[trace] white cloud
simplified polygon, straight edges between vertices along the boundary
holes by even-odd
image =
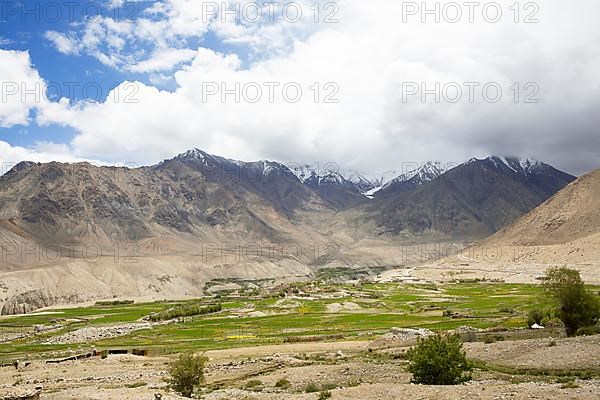
[[[49,30],[44,36],[63,54],[87,54],[96,58],[102,63],[113,68],[135,72],[145,72],[170,71],[182,62],[189,61],[193,50],[189,48],[189,41],[201,41],[210,30],[223,42],[232,45],[248,47],[254,58],[260,53],[262,58],[291,51],[295,41],[304,39],[323,25],[314,22],[313,2],[306,0],[286,0],[279,3],[269,2],[253,14],[255,8],[247,9],[246,4],[259,4],[250,0],[228,0],[223,2],[191,0],[162,0],[141,11],[139,17],[131,20],[102,16],[83,23],[74,24],[74,29],[65,34]],[[301,18],[296,22],[290,24],[289,20],[296,17],[297,8],[285,8],[288,3],[299,5]],[[123,2],[113,1],[109,7],[121,7]],[[227,13],[237,8],[236,16]]]
[[[140,73],[157,72],[167,70],[169,71],[181,63],[189,61],[196,56],[196,52],[188,49],[159,49],[154,52],[149,59],[143,61],[133,65],[125,67],[126,69],[132,72]]]
[[[29,121],[29,114],[31,110],[39,105],[43,100],[40,89],[43,85],[43,81],[36,70],[32,68],[29,53],[25,52],[0,49],[0,127],[8,128],[17,125],[27,125]],[[35,91],[37,94],[28,94],[27,91]]]
[[[556,0],[544,2],[539,24],[515,24],[507,7],[502,23],[487,23],[479,16],[476,23],[421,23],[418,16],[402,24],[402,2],[347,0],[340,3],[339,23],[301,29],[283,24],[266,25],[261,29],[222,25],[221,38],[258,43],[266,32],[290,32],[292,47],[286,47],[287,39],[275,47],[288,50],[250,53],[251,63],[248,67],[235,55],[224,55],[208,49],[199,49],[191,65],[184,65],[174,74],[178,89],[171,93],[138,83],[137,103],[109,100],[102,104],[47,107],[39,117],[40,123],[58,122],[75,128],[79,132],[71,144],[77,156],[136,162],[153,162],[195,145],[222,155],[241,159],[264,158],[313,162],[333,161],[344,167],[366,170],[385,170],[403,163],[428,160],[453,161],[489,153],[530,155],[576,172],[600,165],[598,125],[599,127],[600,85],[595,77],[600,66],[600,53],[592,51],[600,38],[600,28],[592,18],[600,12],[600,3],[584,0],[576,0],[568,5]],[[236,83],[299,82],[304,91],[303,101],[293,105],[280,100],[255,104],[244,102],[202,101],[202,84],[208,82],[225,82],[230,89]],[[496,82],[503,88],[503,98],[497,103],[485,102],[480,93],[473,103],[466,101],[467,92],[458,104],[429,100],[423,103],[417,95],[403,102],[402,89],[405,82],[426,82],[430,89],[435,83]],[[195,26],[197,8],[185,1],[170,1],[157,6],[155,11],[169,16],[160,26],[149,22],[146,31],[157,36],[164,32],[200,34],[208,28]],[[338,104],[313,103],[309,87],[319,81],[323,97],[325,82],[335,82],[339,87]],[[526,82],[535,82],[540,88],[538,104],[514,103],[510,87],[517,81],[524,96]],[[124,58],[113,62],[129,65]],[[127,93],[126,83],[118,89]]]
[[[74,55],[79,54],[79,50],[77,42],[73,39],[61,33],[54,31],[47,31],[44,36],[47,40],[51,41],[58,51],[61,53],[69,55]]]
[[[0,46],[4,46],[12,44],[13,42],[12,40],[5,38],[1,36],[0,37]]]
[[[94,161],[86,160],[73,156],[71,151],[66,144],[57,144],[46,142],[42,142],[36,143],[33,147],[29,148],[18,146],[14,146],[4,141],[0,141],[0,175],[6,173],[15,165],[22,161],[45,162],[55,161],[62,162],[77,162],[88,161],[100,166],[100,163]]]

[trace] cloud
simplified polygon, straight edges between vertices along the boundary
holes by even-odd
[[[47,31],[44,36],[47,40],[51,41],[57,50],[61,53],[69,55],[75,55],[79,54],[79,46],[75,40],[61,33],[54,31]]]
[[[225,44],[249,48],[253,57],[260,53],[262,58],[275,54],[282,54],[291,50],[295,41],[304,39],[319,29],[321,24],[315,23],[311,8],[314,4],[307,0],[288,0],[280,2],[269,2],[258,7],[258,3],[248,0],[229,0],[224,2],[189,0],[162,0],[144,8],[142,1],[131,4],[137,4],[138,16],[131,19],[105,15],[76,24],[66,33],[47,31],[45,36],[59,52],[66,54],[88,54],[107,66],[120,70],[140,73],[164,71],[170,71],[180,64],[190,60],[193,49],[189,44],[204,40],[209,32],[213,33]],[[112,1],[108,8],[123,7],[122,1]],[[128,8],[119,14],[130,15]],[[291,9],[288,4],[295,5]]]
[[[39,74],[31,65],[31,61],[28,52],[5,50],[0,49],[0,127],[7,128],[17,125],[27,125],[29,122],[29,117],[30,111],[39,105],[43,100],[40,89],[42,87],[43,81]],[[34,94],[27,94],[28,90],[36,92]]]
[[[100,165],[101,163],[94,161],[82,159],[74,156],[68,146],[64,144],[57,144],[46,142],[41,142],[35,143],[33,147],[29,148],[18,146],[14,146],[4,141],[0,141],[0,175],[6,173],[15,165],[22,161],[45,162],[57,161],[62,162],[80,162],[85,161],[94,163]]]
[[[0,37],[0,46],[6,46],[14,43],[13,42],[13,41],[9,39],[5,38],[1,36]]]
[[[181,63],[189,61],[196,56],[196,52],[188,49],[161,49],[155,51],[150,58],[136,64],[126,67],[127,70],[132,72],[141,73],[157,72],[166,70],[169,71]]]
[[[395,169],[403,162],[421,162],[426,160],[455,161],[488,154],[529,155],[577,173],[599,166],[600,84],[596,78],[600,63],[600,53],[593,51],[600,37],[600,28],[592,17],[600,12],[598,2],[576,0],[568,6],[557,0],[545,1],[537,24],[515,23],[509,9],[500,23],[488,23],[479,15],[474,23],[422,22],[419,16],[402,23],[402,2],[349,0],[340,3],[339,23],[310,26],[277,24],[254,27],[223,25],[214,31],[224,40],[258,43],[267,32],[292,32],[277,48],[285,51],[250,51],[248,64],[245,57],[200,47],[191,63],[180,66],[174,77],[177,89],[169,93],[141,83],[124,82],[117,90],[119,102],[110,97],[105,103],[80,105],[54,104],[40,112],[38,123],[59,123],[75,128],[78,133],[70,145],[77,156],[144,163],[155,162],[184,149],[197,146],[228,157],[244,159],[266,158],[284,161],[334,162],[342,167],[370,171]],[[210,26],[196,26],[198,6],[184,1],[158,2],[153,12],[165,18],[154,22],[140,21],[137,28],[145,24],[148,37],[161,37],[168,49],[173,36],[202,35]],[[255,83],[264,88],[261,102],[236,101],[233,94],[202,99],[203,84],[224,84],[226,88]],[[429,95],[403,96],[408,82],[430,89],[456,83],[463,90],[462,99],[455,103]],[[281,86],[292,82],[303,88],[302,100],[294,104],[282,100]],[[497,103],[485,99],[482,90],[487,83],[500,88],[503,94]],[[279,82],[276,101],[265,101],[264,82]],[[112,55],[115,65],[145,65],[118,52]],[[470,101],[466,82],[477,82],[474,101]],[[322,100],[332,93],[339,102],[327,104]],[[523,102],[528,94],[539,100],[536,104]],[[136,102],[123,101],[123,93],[129,93]],[[318,86],[319,102],[313,101]],[[125,29],[122,34],[139,35]],[[160,68],[139,67],[151,71]]]

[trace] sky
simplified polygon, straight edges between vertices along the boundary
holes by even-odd
[[[322,1],[304,0],[274,2],[177,0],[141,1],[108,0],[0,1],[0,162],[4,171],[18,161],[88,161],[100,164],[150,165],[192,148],[245,161],[261,159],[316,165],[332,165],[364,172],[399,170],[401,166],[433,160],[450,163],[491,154],[531,157],[578,175],[600,167],[600,23],[600,4],[597,0],[464,2],[439,1],[359,0]]]

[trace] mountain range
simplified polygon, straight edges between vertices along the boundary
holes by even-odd
[[[496,278],[514,282],[533,282],[540,278],[549,266],[562,266],[567,265],[580,271],[583,279],[587,282],[600,282],[600,169],[581,177],[568,185],[539,206],[499,231],[459,253],[448,257],[442,257],[432,262],[421,265],[419,275],[428,276],[448,277],[453,274],[459,274],[462,279],[481,277],[484,271],[487,278]]]
[[[256,279],[300,277],[310,275],[318,268],[332,266],[355,266],[388,267],[410,263],[402,249],[406,241],[432,242],[479,241],[505,227],[545,201],[576,178],[542,162],[495,156],[471,160],[451,168],[432,162],[412,167],[403,172],[374,175],[266,161],[244,162],[209,154],[199,149],[193,149],[158,164],[135,169],[77,164],[21,162],[0,178],[0,237],[1,241],[0,288],[5,288],[3,302],[27,290],[50,290],[68,297],[145,296],[177,296],[202,294],[205,282],[216,279]]]

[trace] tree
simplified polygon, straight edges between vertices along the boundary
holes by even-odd
[[[543,282],[544,288],[557,299],[559,304],[557,312],[559,318],[565,326],[567,335],[571,336],[575,334],[579,328],[594,325],[600,316],[600,304],[595,296],[586,290],[583,282],[578,271],[564,267],[547,269]]]
[[[195,390],[204,383],[204,367],[207,360],[206,358],[200,355],[195,355],[192,353],[187,354],[181,354],[178,359],[170,363],[169,368],[170,377],[166,380],[170,388],[185,397],[191,398]]]
[[[412,382],[419,384],[442,385],[453,385],[462,383],[471,379],[470,372],[473,368],[466,358],[466,354],[462,349],[462,343],[458,335],[442,336],[438,334],[425,339],[419,339],[418,344],[407,352],[409,363],[408,371],[413,374]]]

